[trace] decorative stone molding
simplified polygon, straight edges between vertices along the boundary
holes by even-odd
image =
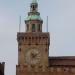
[[[71,68],[73,67],[52,67],[44,66],[40,65],[42,66],[32,65],[18,65],[16,66],[17,70],[17,74],[21,73],[19,74],[21,75],[22,73],[26,74],[24,73],[43,73],[41,74],[46,73],[48,73],[48,75],[56,73],[60,74],[61,73],[65,74],[66,75],[66,74],[71,75],[75,74],[75,67]]]

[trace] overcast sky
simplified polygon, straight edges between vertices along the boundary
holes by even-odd
[[[52,56],[74,56],[75,54],[75,0],[40,0],[38,1],[39,5],[39,10],[41,14],[42,19],[44,20],[43,26],[43,30],[45,33],[47,28],[46,21],[47,15],[49,19],[49,29],[51,40],[50,38],[51,42],[49,55]],[[15,69],[18,59],[17,60],[18,56],[17,43],[16,37],[17,38],[16,36],[19,29],[19,16],[23,17],[22,18],[21,31],[25,31],[25,26],[24,21],[27,16],[27,12],[28,12],[30,8],[29,8],[31,0],[0,0],[0,59],[1,63],[2,61],[6,62],[5,73],[5,75],[16,75],[16,67]]]

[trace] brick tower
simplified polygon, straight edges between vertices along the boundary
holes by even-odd
[[[34,71],[31,70],[33,69],[37,71],[39,67],[42,68],[40,67],[48,66],[49,64],[48,58],[49,54],[49,46],[50,42],[49,42],[50,40],[49,33],[42,32],[42,27],[43,21],[40,16],[40,13],[38,11],[38,5],[37,0],[32,0],[31,4],[30,5],[30,12],[28,12],[28,16],[25,21],[26,32],[18,32],[17,34],[18,48],[18,64],[16,68],[16,75],[31,75],[31,73],[29,72],[33,72],[33,73],[32,75],[35,75]]]

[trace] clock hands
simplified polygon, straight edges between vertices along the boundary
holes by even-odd
[[[37,54],[33,53],[31,53],[31,56],[32,58],[36,58]]]

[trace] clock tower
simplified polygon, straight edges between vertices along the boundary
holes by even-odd
[[[75,75],[75,56],[61,57],[49,57],[49,53],[50,37],[49,32],[44,32],[42,31],[43,21],[41,17],[40,18],[40,13],[38,11],[38,5],[37,0],[32,0],[31,4],[30,5],[30,12],[28,12],[28,15],[26,19],[25,20],[25,25],[26,31],[24,32],[19,32],[17,33],[18,49],[18,65],[16,65],[16,75]]]
[[[18,48],[18,64],[16,68],[16,73],[17,75],[25,75],[26,72],[25,71],[25,69],[29,67],[30,66],[46,66],[50,65],[48,64],[49,60],[48,62],[49,51],[50,37],[48,32],[42,32],[42,27],[43,21],[41,17],[40,18],[40,13],[38,11],[38,5],[37,0],[32,0],[31,4],[30,5],[30,12],[28,12],[28,16],[25,20],[25,24],[26,32],[18,32],[17,34]],[[22,70],[22,72],[24,71],[25,73],[23,74],[21,72]]]

